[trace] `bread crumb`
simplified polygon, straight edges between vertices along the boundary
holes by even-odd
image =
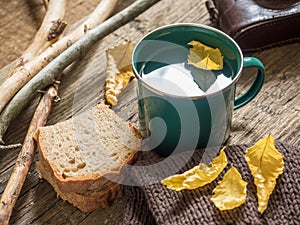
[[[77,165],[77,168],[81,169],[85,167],[86,165],[86,163],[84,162],[80,163]]]
[[[74,157],[72,158],[68,161],[70,164],[74,164],[75,162],[75,158]]]
[[[76,167],[74,168],[72,168],[71,171],[73,172],[77,172],[78,170],[78,168]]]
[[[117,152],[113,151],[115,152],[110,153],[110,156],[114,156],[117,155]]]

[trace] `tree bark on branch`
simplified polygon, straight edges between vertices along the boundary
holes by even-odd
[[[12,76],[16,72],[18,68],[31,60],[39,54],[56,41],[59,35],[63,32],[64,26],[63,17],[64,19],[66,0],[61,0],[59,1],[50,1],[47,5],[47,10],[42,23],[39,29],[36,33],[34,38],[32,42],[29,46],[23,53],[17,61],[16,65],[11,72],[9,76]]]
[[[5,225],[9,223],[10,216],[20,193],[35,155],[36,144],[33,137],[39,127],[44,126],[50,113],[53,103],[57,96],[58,86],[56,83],[55,86],[50,86],[48,90],[41,99],[38,105],[31,122],[21,150],[19,154],[15,165],[12,173],[5,189],[1,197],[0,204],[0,224]]]
[[[31,79],[44,67],[62,52],[83,36],[88,29],[92,29],[95,25],[99,24],[106,20],[112,13],[118,1],[119,0],[102,0],[93,12],[89,16],[87,20],[75,30],[61,39],[56,42],[40,54],[24,65],[17,68],[14,75],[5,80],[0,86],[0,114],[7,104],[16,93]]]
[[[3,143],[2,139],[7,129],[10,122],[18,115],[20,111],[24,109],[39,89],[42,89],[52,83],[56,76],[62,72],[65,68],[87,51],[98,41],[117,29],[127,23],[152,6],[161,0],[138,0],[122,11],[113,16],[96,27],[86,32],[84,36],[71,46],[59,55],[45,67],[22,88],[12,99],[0,115],[0,140]]]

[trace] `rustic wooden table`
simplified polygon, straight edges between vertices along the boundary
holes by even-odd
[[[252,143],[270,133],[278,140],[287,142],[299,148],[300,144],[299,132],[300,128],[300,75],[300,43],[295,43],[266,50],[252,54],[264,63],[267,75],[266,81],[259,95],[250,103],[234,112],[232,129],[228,144]],[[94,48],[81,58],[74,69],[63,76],[60,92],[61,102],[55,105],[47,124],[52,124],[64,120],[94,104],[99,98],[103,98],[106,66],[105,49],[129,40],[135,43],[144,35],[153,29],[163,25],[178,22],[190,22],[206,24],[210,25],[209,17],[205,7],[205,0],[162,0],[137,18],[109,35],[97,43]],[[122,220],[123,209],[126,203],[123,198],[116,201],[110,208],[90,213],[84,213],[58,198],[52,188],[46,181],[39,179],[33,163],[29,173],[11,217],[11,224],[120,224]],[[2,4],[0,8],[0,69],[0,83],[6,76],[12,61],[18,57],[30,42],[36,30],[40,25],[44,11],[41,0],[27,1],[12,0]],[[121,95],[118,104],[113,108],[122,118],[129,120],[137,126],[137,106],[134,80]],[[5,141],[9,144],[22,142],[37,101],[35,99],[26,110],[20,114],[11,125],[5,137]],[[99,1],[93,0],[82,1],[77,0],[68,2],[66,21],[71,24],[89,13]],[[2,193],[8,180],[18,154],[18,150],[0,151],[0,194]],[[252,81],[251,71],[245,71],[238,83],[238,94],[242,92]],[[134,1],[123,0],[117,9],[119,10]]]

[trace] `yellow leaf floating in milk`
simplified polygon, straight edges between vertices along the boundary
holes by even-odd
[[[212,48],[201,43],[201,42],[193,40],[194,41],[189,42],[188,44],[192,46],[192,48],[190,48],[190,53],[188,56],[188,64],[192,65],[198,68],[206,70],[222,70],[223,68],[223,56],[221,52],[218,48]]]

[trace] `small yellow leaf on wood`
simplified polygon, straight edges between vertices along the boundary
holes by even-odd
[[[109,104],[114,105],[117,103],[117,97],[121,92],[128,84],[134,77],[134,74],[131,67],[131,57],[134,46],[132,42],[128,42],[121,45],[116,46],[107,50],[106,53],[107,59],[106,82],[105,95],[106,99]]]
[[[235,167],[231,167],[226,173],[223,178],[218,184],[214,190],[213,189],[214,194],[211,199],[218,209],[222,210],[229,210],[237,207],[245,203],[246,199],[246,190],[247,182],[244,181],[241,176],[237,169]]]
[[[274,142],[274,138],[271,136],[266,136],[266,137],[258,141],[255,145],[251,147],[246,150],[246,160],[254,178],[254,182],[256,186],[257,190],[258,204],[258,212],[263,213],[267,207],[269,198],[273,191],[275,187],[278,176],[283,173],[284,165],[283,156],[276,148]]]
[[[223,68],[223,56],[221,52],[218,48],[212,48],[203,44],[203,43],[196,41],[192,40],[194,41],[187,43],[193,47],[190,49],[190,53],[188,56],[188,64],[192,65],[198,68],[206,70],[222,70]]]
[[[206,164],[201,163],[193,168],[181,174],[177,174],[164,179],[160,182],[163,184],[168,188],[173,190],[180,191],[186,189],[192,190],[203,186],[211,182],[216,179],[221,172],[226,166],[227,164],[227,160],[226,155],[224,151],[225,147],[220,151],[220,154],[216,157],[214,159],[208,167]]]

